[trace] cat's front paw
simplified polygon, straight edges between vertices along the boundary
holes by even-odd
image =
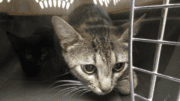
[[[130,79],[128,71],[127,73],[126,71],[118,81],[116,88],[119,93],[124,94],[130,94],[130,83],[129,79]],[[136,88],[138,84],[138,81],[136,73],[134,71],[133,76],[134,80],[133,78],[134,81],[134,88]]]

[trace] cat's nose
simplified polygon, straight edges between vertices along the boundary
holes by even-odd
[[[100,84],[100,88],[102,92],[107,93],[111,91],[111,87],[112,87],[111,83],[111,79],[107,78],[105,78],[105,77],[101,79]]]
[[[100,89],[105,93],[107,93],[111,91],[111,89]]]
[[[102,86],[100,87],[102,92],[107,93],[109,93],[111,91],[111,87],[107,85]]]

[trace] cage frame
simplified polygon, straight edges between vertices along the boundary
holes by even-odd
[[[172,4],[170,4],[170,0],[164,0],[163,3],[164,4],[158,5],[140,6],[135,6],[135,0],[131,0],[130,2],[130,6],[129,25],[129,46],[128,53],[129,51],[128,60],[129,69],[130,81],[131,97],[131,101],[135,101],[135,97],[137,97],[145,101],[153,101],[153,98],[155,87],[157,77],[163,78],[166,79],[180,83],[180,79],[178,78],[173,77],[158,73],[159,63],[161,55],[162,46],[163,44],[168,45],[180,46],[180,42],[166,41],[163,40],[166,24],[167,19],[168,11],[169,8],[173,8],[180,7],[180,3]],[[161,18],[158,35],[158,39],[156,40],[141,38],[135,38],[133,37],[134,27],[134,14],[135,10],[150,9],[157,9],[162,7]],[[145,42],[152,43],[156,43],[157,45],[156,47],[156,51],[154,59],[153,67],[153,71],[151,71],[143,69],[133,66],[133,41]],[[148,96],[148,98],[146,98],[142,96],[135,93],[134,92],[133,75],[133,71],[135,70],[146,73],[151,75],[150,92]],[[179,94],[180,96],[180,92],[179,90]]]

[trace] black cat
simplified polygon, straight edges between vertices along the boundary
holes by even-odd
[[[42,67],[46,65],[47,61],[51,58],[50,55],[50,51],[53,47],[53,29],[49,28],[39,28],[34,33],[33,32],[34,36],[25,38],[23,38],[16,36],[9,32],[7,32],[7,35],[9,39],[14,50],[17,54],[21,63],[23,71],[24,71],[27,76],[37,76],[40,72]]]

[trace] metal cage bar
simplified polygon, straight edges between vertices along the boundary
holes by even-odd
[[[144,100],[144,101],[148,101],[150,100],[140,95],[136,94],[133,95]]]
[[[180,46],[180,42],[176,42],[168,41],[161,40],[163,41],[150,39],[137,38],[133,38],[133,41],[138,41],[152,43],[159,43],[167,45],[175,45]]]
[[[180,88],[179,86],[179,91],[178,96],[176,101],[180,101]]]
[[[159,28],[159,32],[158,35],[159,33],[158,37],[159,35],[159,40],[161,41],[163,40],[166,24],[167,16],[168,12],[168,8],[164,8],[162,11],[162,15],[160,16],[162,16],[161,23]],[[153,71],[155,73],[159,72],[158,71],[160,58],[161,55],[162,45],[163,44],[159,43],[157,45],[156,51],[156,55],[154,56],[156,56],[154,60]],[[150,101],[154,100],[153,99],[153,98],[155,87],[157,76],[155,75],[153,75],[151,79],[151,83],[149,97]],[[167,4],[169,4],[169,0],[164,0],[163,4],[169,5]]]
[[[157,5],[143,6],[139,6],[135,7],[135,10],[148,9],[152,9],[165,8],[172,8],[179,7],[180,5],[180,3],[176,3],[178,4],[167,4],[161,5]]]
[[[132,70],[133,66],[132,62],[133,64],[132,59],[133,59],[132,56],[133,56],[132,53],[132,46],[133,42],[132,38],[133,38],[134,24],[134,12],[135,0],[131,0],[130,5],[130,18],[129,16],[130,20],[129,29],[130,27],[129,34],[129,53],[128,57],[129,67],[130,78],[130,82],[131,86],[130,85],[131,93],[131,101],[135,101],[134,95],[134,91],[133,76],[133,68]]]
[[[180,42],[165,41],[163,40],[165,29],[167,19],[168,9],[169,8],[171,8],[180,7],[180,3],[174,4],[169,4],[169,1],[171,0],[164,0],[163,4],[161,5],[142,6],[135,6],[135,0],[131,0],[130,5],[130,16],[129,23],[130,21],[129,29],[130,27],[129,34],[129,57],[128,55],[129,61],[129,70],[130,74],[131,92],[131,101],[135,101],[135,96],[139,98],[144,100],[145,101],[152,101],[153,99],[154,92],[155,88],[156,80],[157,76],[162,78],[166,79],[180,83],[180,79],[173,77],[165,75],[158,73],[159,63],[162,46],[162,44],[173,45],[175,45],[180,46]],[[159,39],[157,40],[148,39],[138,38],[133,38],[134,24],[134,12],[135,10],[146,9],[156,9],[159,8],[165,8],[162,11],[162,17],[160,26],[158,36],[159,34]],[[133,41],[137,41],[153,43],[157,43],[156,55],[155,56],[153,68],[153,71],[150,71],[146,70],[136,67],[134,67],[132,63],[133,63],[132,56],[133,58],[132,49],[133,45]],[[147,98],[144,97],[140,95],[134,93],[133,74],[133,70],[135,70],[150,74],[152,75],[152,77],[151,81],[149,97]]]
[[[142,72],[153,75],[157,75],[159,77],[170,80],[176,82],[180,83],[180,79],[173,77],[165,75],[158,73],[157,73],[143,69],[136,67],[133,66],[133,70],[141,71]]]

